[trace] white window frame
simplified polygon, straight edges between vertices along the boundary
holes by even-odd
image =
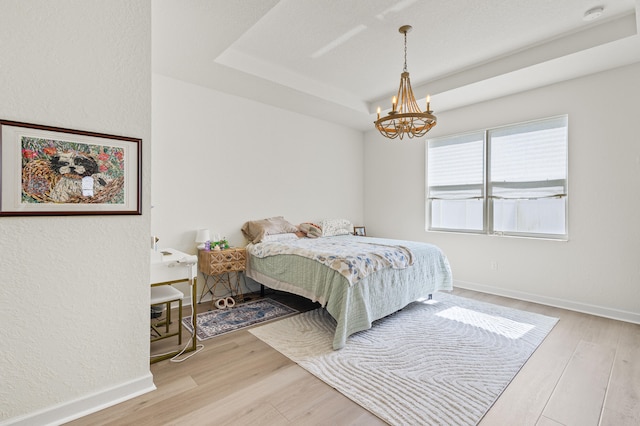
[[[426,189],[425,197],[426,217],[425,230],[430,231],[507,236],[526,237],[559,240],[568,240],[569,229],[568,225],[568,198],[569,190],[568,173],[568,115],[562,115],[486,129],[472,132],[429,139],[425,147],[425,175]],[[503,188],[511,186],[515,188],[526,188],[563,187],[564,191],[545,195],[540,197],[532,196],[512,199],[517,200],[535,200],[543,198],[563,199],[564,203],[564,234],[554,233],[503,231],[496,231],[494,223],[494,201],[501,198],[493,195],[493,187],[491,181],[491,150],[490,133],[513,127],[524,126],[557,120],[564,120],[566,133],[565,137],[566,161],[565,168],[566,174],[564,179],[547,180],[531,182],[509,183],[501,182],[498,186]],[[455,197],[448,199],[471,200],[482,200],[482,229],[458,229],[432,226],[432,220],[433,202],[439,198],[430,194],[439,190],[453,189],[462,191],[475,189],[476,191],[480,188],[477,183],[466,185],[455,185],[429,186],[429,150],[431,144],[436,144],[472,135],[478,136],[482,133],[483,153],[483,178],[479,197],[475,195],[459,198]]]

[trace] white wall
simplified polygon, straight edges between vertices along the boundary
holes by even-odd
[[[569,242],[503,237],[425,232],[425,141],[390,142],[372,131],[365,134],[365,220],[368,233],[385,237],[398,237],[434,243],[442,248],[449,257],[457,285],[633,321],[640,322],[640,227],[637,220],[640,207],[640,136],[638,129],[638,100],[640,96],[640,63],[622,68],[471,106],[438,114],[438,125],[429,134],[434,137],[562,114],[569,114]],[[498,270],[491,270],[491,261],[498,262]]]
[[[359,224],[363,217],[363,133],[358,131],[249,100],[180,81],[161,75],[153,74],[153,132],[154,148],[152,156],[152,233],[160,238],[159,247],[172,247],[188,253],[196,253],[195,237],[197,229],[204,228],[227,237],[232,245],[242,246],[246,244],[240,230],[244,222],[274,216],[283,216],[293,224],[325,218],[344,217]]]
[[[153,389],[148,360],[149,283],[148,248],[150,223],[149,214],[149,162],[151,126],[150,106],[151,98],[150,55],[150,1],[112,0],[95,1],[73,0],[0,0],[0,94],[0,117],[4,119],[143,138],[143,216],[0,217],[0,411],[0,424],[44,424],[61,420],[135,394]]]

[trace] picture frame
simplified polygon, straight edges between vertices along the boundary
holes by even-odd
[[[92,215],[141,215],[142,163],[142,139],[5,120],[0,120],[0,216]]]
[[[359,236],[366,236],[366,230],[364,226],[354,226],[354,235]]]

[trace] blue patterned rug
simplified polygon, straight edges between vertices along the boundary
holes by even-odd
[[[220,309],[200,313],[196,315],[197,329],[197,338],[202,341],[208,339],[257,324],[292,315],[299,312],[294,309],[268,298],[265,298],[236,305],[232,308]],[[191,316],[183,318],[182,322],[186,329],[192,333]]]

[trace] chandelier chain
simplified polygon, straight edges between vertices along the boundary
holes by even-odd
[[[407,72],[407,33],[405,30],[404,35],[404,65],[403,72]]]

